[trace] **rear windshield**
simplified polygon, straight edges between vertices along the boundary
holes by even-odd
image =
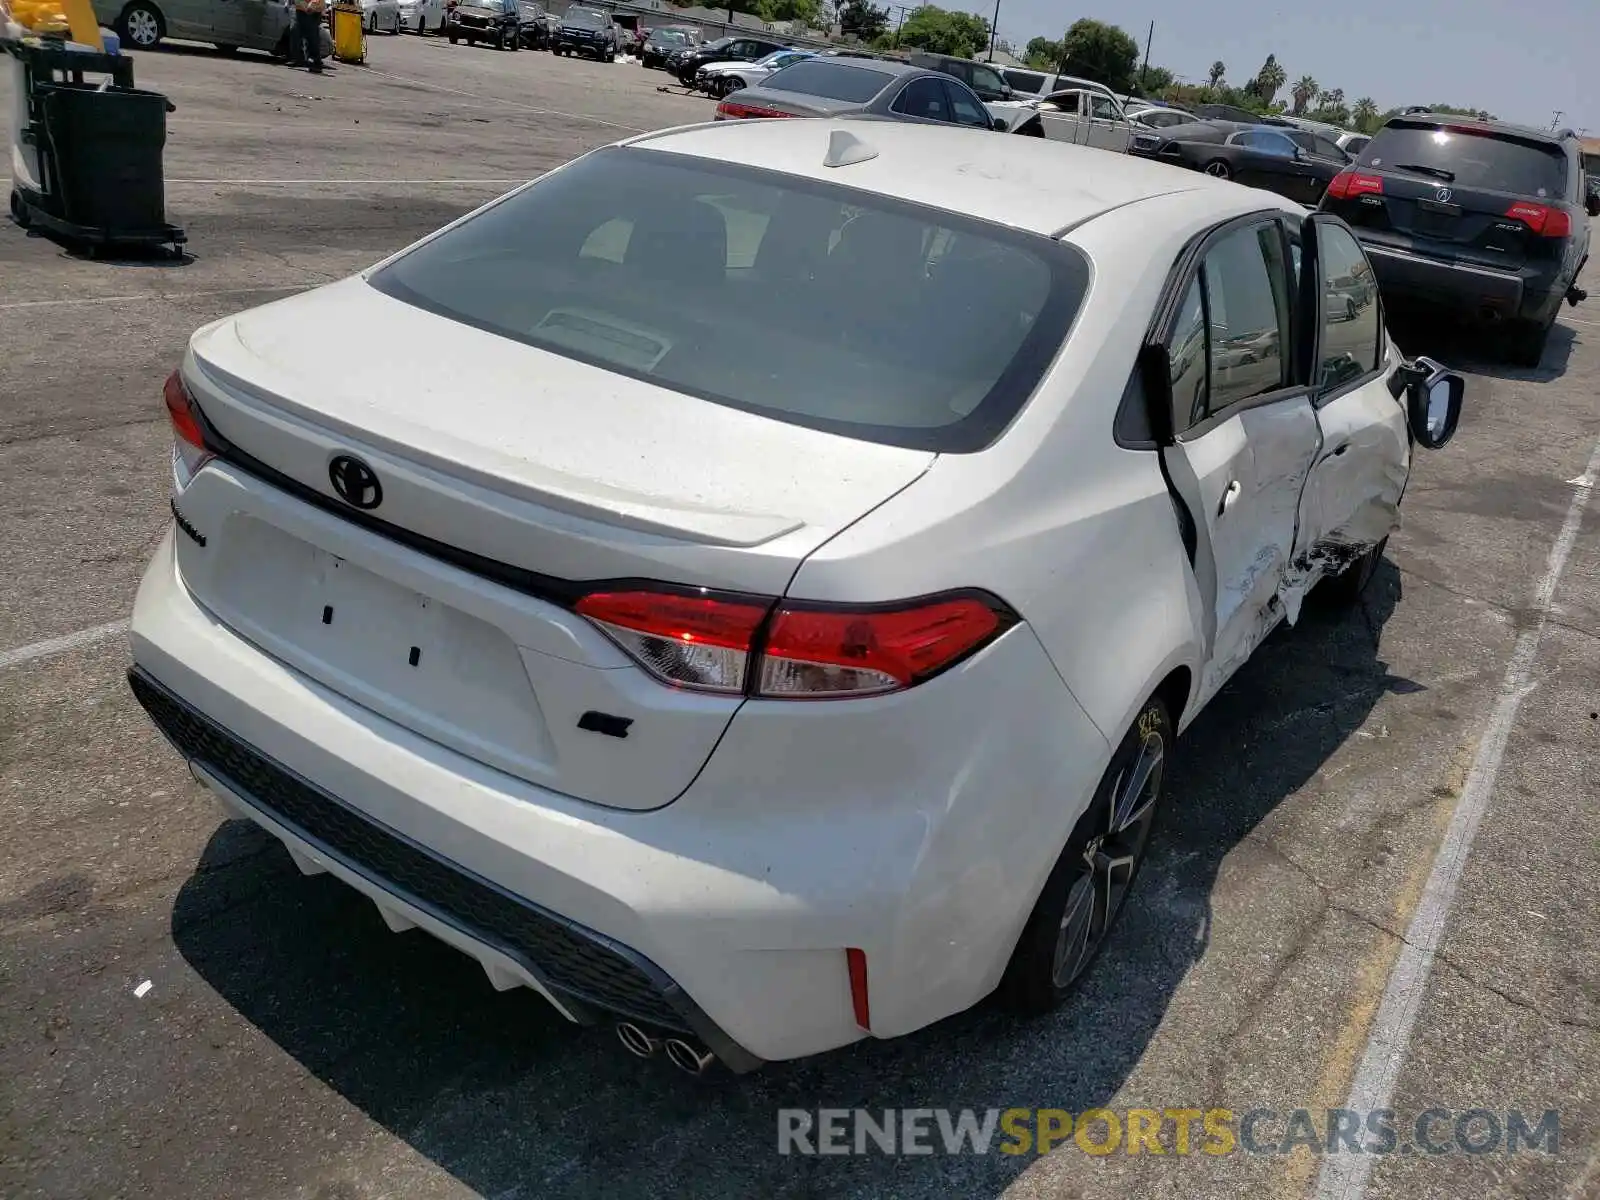
[[[686,41],[686,36],[683,32],[675,30],[654,30],[648,36],[647,41],[656,44],[681,44]]]
[[[1090,269],[1082,253],[1057,241],[828,183],[647,149],[613,148],[590,154],[405,254],[369,278],[379,291],[448,318],[650,383],[780,420],[898,446],[959,452],[978,449],[996,437],[1024,403],[1063,340],[1087,290]]]
[[[1426,168],[1413,173],[1465,188],[1475,188],[1548,199],[1564,198],[1566,186],[1566,157],[1556,146],[1545,147],[1497,135],[1432,124],[1392,123],[1380,130],[1360,154],[1360,165],[1405,173],[1408,166]]]
[[[566,11],[562,18],[563,23],[583,27],[599,28],[610,24],[610,18],[605,14],[592,10],[572,8]]]
[[[1034,94],[1043,94],[1049,77],[1041,74],[1013,69],[1002,69],[1001,73],[1008,84],[1014,89]]]
[[[850,103],[865,103],[884,89],[893,78],[890,74],[857,66],[809,60],[794,64],[766,80],[763,86],[793,93],[828,98]]]

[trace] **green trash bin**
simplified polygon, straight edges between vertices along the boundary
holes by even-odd
[[[171,107],[164,95],[146,90],[55,82],[39,89],[61,217],[70,224],[97,232],[105,241],[139,240],[161,235],[166,229],[162,157],[166,136],[166,116]]]

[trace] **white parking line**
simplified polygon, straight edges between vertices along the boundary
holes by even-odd
[[[485,102],[500,108],[514,108],[530,113],[583,121],[630,132],[642,133],[651,131],[644,128],[609,121],[590,115],[538,107],[447,87],[438,84],[397,75],[368,67],[363,74],[381,77],[423,88]]]
[[[1553,597],[1578,534],[1600,467],[1600,444],[1596,443],[1585,472],[1572,482],[1573,497],[1533,602],[1537,622],[1517,637],[1497,699],[1423,893],[1391,973],[1346,1102],[1347,1109],[1368,1112],[1389,1107],[1439,945],[1478,827],[1491,799],[1511,731],[1524,697],[1531,691],[1530,676]],[[1364,1195],[1373,1165],[1373,1155],[1331,1155],[1324,1159],[1316,1194],[1318,1200],[1360,1200]]]
[[[7,651],[0,651],[0,669],[4,669],[94,644],[122,633],[128,629],[129,621],[125,619],[62,636],[38,642]]]
[[[0,303],[0,311],[138,302],[157,302],[221,296],[296,291],[318,286],[318,280],[295,284],[192,291],[172,294],[154,293],[100,297],[85,297]]]

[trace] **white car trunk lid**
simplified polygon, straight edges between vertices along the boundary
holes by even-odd
[[[575,597],[599,581],[652,581],[779,596],[807,553],[920,476],[934,456],[806,429],[614,374],[443,318],[382,295],[358,278],[206,327],[194,337],[184,376],[207,421],[233,450],[177,498],[186,521],[207,539],[178,538],[184,580],[225,623],[322,684],[438,742],[536,783],[604,804],[646,809],[672,801],[694,777],[737,707],[738,699],[677,692],[651,679],[571,609]],[[383,489],[380,502],[361,512],[338,497],[329,466],[341,454],[368,464]]]

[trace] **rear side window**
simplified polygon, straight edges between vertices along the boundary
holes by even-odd
[[[1560,147],[1527,142],[1497,134],[1435,124],[1391,123],[1376,133],[1360,155],[1361,165],[1387,171],[1408,172],[1458,186],[1554,200],[1564,198],[1567,185],[1567,160]]]
[[[830,183],[648,149],[616,148],[590,154],[411,251],[370,277],[372,287],[441,316],[666,388],[782,420],[887,444],[954,452],[976,450],[992,441],[1024,404],[1070,329],[1088,286],[1090,266],[1080,251],[1059,242]]]
[[[763,86],[793,93],[828,98],[850,103],[864,103],[874,97],[890,83],[894,76],[882,72],[860,67],[807,60],[790,66],[768,78]]]
[[[1004,69],[1001,73],[1008,84],[1014,89],[1036,95],[1042,93],[1047,83],[1047,77],[1041,74],[1013,69]]]

